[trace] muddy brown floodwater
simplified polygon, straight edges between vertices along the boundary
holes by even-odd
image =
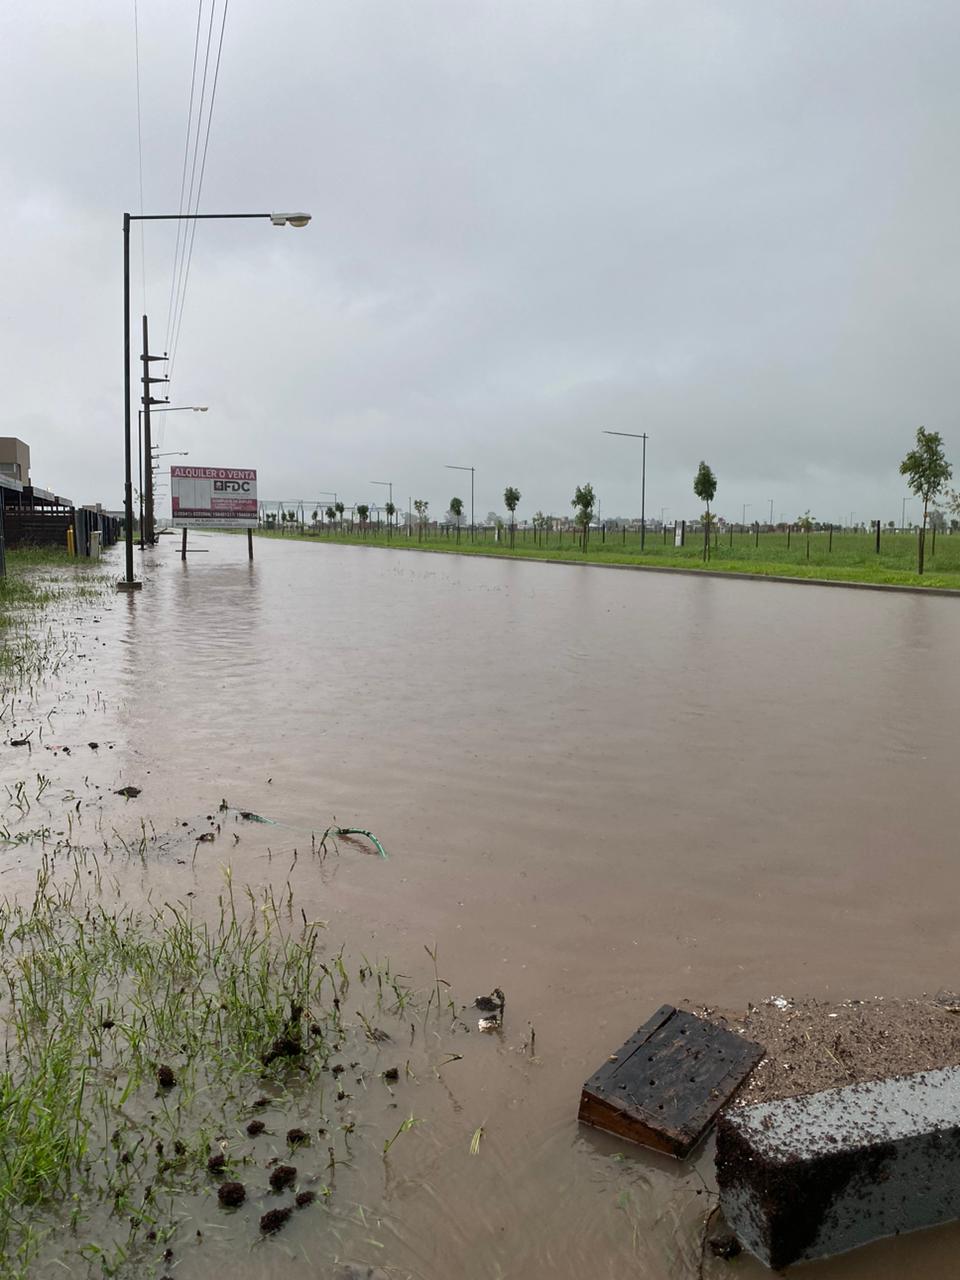
[[[2,749],[5,782],[41,768],[54,782],[37,806],[98,770],[104,829],[134,841],[141,816],[165,833],[214,813],[221,798],[284,825],[243,827],[241,840],[151,855],[128,873],[128,890],[214,902],[229,863],[236,881],[284,888],[292,851],[333,821],[375,831],[391,855],[386,862],[353,845],[318,873],[298,866],[297,901],[357,954],[376,955],[425,984],[433,974],[423,946],[438,947],[439,970],[461,1001],[500,986],[508,996],[503,1036],[470,1035],[464,1056],[403,1100],[422,1122],[359,1176],[364,1213],[344,1213],[336,1255],[420,1280],[695,1278],[713,1154],[708,1146],[689,1167],[661,1159],[576,1126],[580,1084],[659,1004],[689,1001],[735,1009],[777,992],[828,999],[916,993],[960,986],[955,738],[960,724],[959,603],[955,600],[258,540],[252,567],[241,538],[192,535],[196,553],[183,565],[170,537],[144,556],[144,592],[112,597],[76,624],[85,654],[38,710],[56,709],[43,741],[72,751]],[[307,1212],[276,1238],[238,1252],[226,1225],[208,1227],[203,1247],[178,1259],[178,1280],[229,1266],[232,1279],[327,1276],[334,1245]],[[885,1280],[953,1274],[960,1229],[948,1228],[887,1242],[808,1269],[822,1280]],[[30,842],[4,851],[2,886],[12,892],[30,882],[38,852]],[[703,1275],[725,1276],[731,1264],[709,1257]],[[735,1274],[754,1280],[763,1268],[740,1258]],[[112,795],[124,784],[143,789],[131,801]]]

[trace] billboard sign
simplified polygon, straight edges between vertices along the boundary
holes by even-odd
[[[172,522],[175,527],[236,528],[254,528],[258,525],[257,470],[233,468],[182,466],[172,466],[170,470],[172,509]]]

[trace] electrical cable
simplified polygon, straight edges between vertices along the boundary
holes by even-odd
[[[198,212],[200,202],[211,129],[213,112],[218,83],[229,0],[224,0],[221,25],[206,125],[194,211]],[[189,227],[190,242],[186,260],[186,268],[180,302],[180,309],[170,353],[169,374],[171,379],[178,347],[183,316],[197,224],[195,219]],[[204,84],[206,77],[206,66],[205,68]],[[196,162],[196,150],[193,161]]]
[[[143,163],[142,128],[140,63],[139,54],[139,33],[138,2],[133,0],[134,14],[136,80],[139,189],[141,219],[144,212]],[[145,257],[145,223],[141,220],[139,229],[140,233],[142,294],[143,302],[143,313],[147,315],[147,299]]]
[[[203,120],[216,0],[211,0],[209,19],[202,77],[200,85],[200,95],[195,120],[195,134],[192,145],[191,172],[185,210],[181,210],[189,217],[197,211],[194,205],[194,197],[199,149],[199,142]],[[173,365],[173,337],[177,328],[186,263],[186,252],[190,229],[188,222],[184,226],[174,303],[173,324],[170,336],[168,372],[169,378]]]
[[[197,22],[191,79],[191,85],[185,141],[178,214],[184,214],[184,195],[186,188],[186,176],[189,160],[189,146],[192,127],[200,33],[204,0],[199,0]],[[184,223],[177,220],[177,232],[165,337],[164,350],[169,352],[174,310],[174,300],[181,246],[181,239],[184,235]],[[169,360],[166,370],[169,374]]]

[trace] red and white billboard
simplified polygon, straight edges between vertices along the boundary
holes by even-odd
[[[258,522],[257,471],[249,469],[184,466],[171,466],[172,525],[181,527],[234,528],[256,527]]]

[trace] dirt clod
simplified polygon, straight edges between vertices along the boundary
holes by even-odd
[[[114,793],[123,796],[126,798],[135,798],[141,794],[141,789],[137,787],[129,785],[119,789]]]
[[[296,1146],[304,1144],[309,1141],[309,1135],[304,1129],[297,1127],[293,1127],[287,1131],[286,1137],[288,1144],[292,1146]]]
[[[156,1075],[158,1086],[163,1089],[169,1089],[176,1085],[176,1077],[172,1068],[168,1065],[161,1065],[158,1069]]]
[[[243,1203],[246,1197],[246,1190],[244,1184],[236,1181],[228,1181],[221,1184],[218,1190],[219,1203],[225,1207],[237,1207]]]
[[[260,1217],[260,1230],[265,1234],[272,1234],[278,1232],[287,1222],[293,1211],[291,1206],[269,1210]]]
[[[209,1157],[207,1161],[207,1168],[210,1173],[218,1173],[222,1172],[226,1165],[226,1155],[222,1152],[216,1152]]]
[[[280,1058],[299,1056],[304,1051],[300,1036],[286,1035],[275,1039],[270,1049],[262,1058],[264,1066],[268,1066]]]
[[[254,1119],[250,1121],[246,1127],[246,1131],[249,1136],[254,1137],[263,1133],[266,1127],[263,1121]]]
[[[295,1198],[296,1208],[302,1208],[314,1202],[316,1198],[316,1193],[311,1190],[305,1190],[298,1193]]]
[[[276,1192],[280,1192],[295,1182],[297,1175],[297,1171],[295,1167],[281,1164],[275,1167],[271,1172],[269,1181],[272,1189]]]
[[[396,1082],[399,1078],[399,1067],[394,1066],[387,1069],[382,1073],[383,1079],[389,1082]]]

